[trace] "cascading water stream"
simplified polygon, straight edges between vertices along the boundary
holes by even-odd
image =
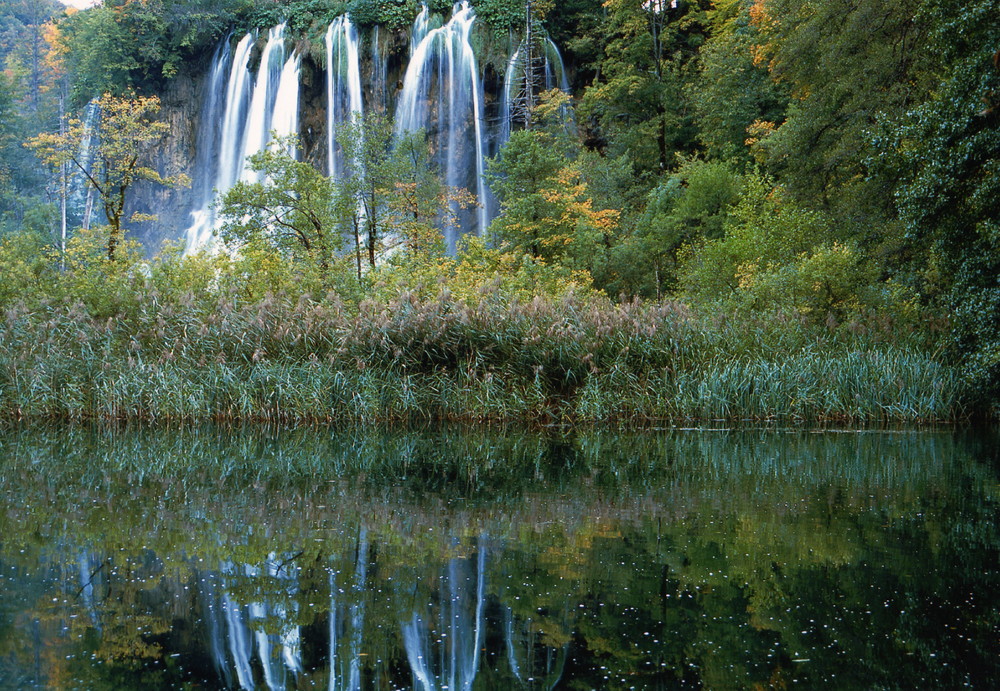
[[[193,173],[195,209],[192,213],[192,224],[187,231],[187,244],[198,243],[201,237],[207,238],[211,233],[214,222],[211,211],[211,204],[214,198],[214,184],[218,177],[218,159],[217,152],[220,148],[221,122],[226,96],[227,77],[232,56],[230,41],[228,37],[220,43],[213,56],[212,63],[200,116],[201,129],[199,135],[199,144]]]
[[[244,139],[239,178],[248,181],[260,181],[260,174],[247,168],[247,160],[253,155],[264,150],[270,140],[278,93],[281,89],[281,78],[284,72],[285,60],[284,35],[285,24],[280,24],[270,30],[268,40],[263,51],[250,105]]]
[[[293,53],[284,64],[280,77],[272,115],[270,134],[274,134],[281,137],[297,134],[298,130],[300,70],[300,57],[297,53]],[[294,158],[297,154],[296,145],[291,144],[286,152]]]
[[[255,39],[252,34],[247,34],[239,41],[234,52],[226,93],[226,101],[218,154],[218,165],[215,188],[217,194],[225,193],[238,179],[242,164],[243,138],[247,113],[252,93],[252,79],[248,64]]]
[[[97,100],[90,101],[86,109],[83,122],[83,135],[78,156],[78,160],[85,171],[74,171],[73,183],[70,192],[69,207],[74,219],[78,219],[81,227],[89,230],[91,219],[94,189],[87,180],[83,172],[89,173],[93,170],[95,154],[95,141],[98,137],[101,113]]]
[[[342,179],[346,170],[346,165],[336,140],[337,134],[346,123],[359,120],[363,113],[359,44],[359,35],[347,14],[335,19],[329,26],[325,39],[327,58],[327,150],[329,175],[335,179]]]
[[[476,13],[466,1],[456,5],[452,18],[442,27],[428,30],[423,9],[413,26],[414,37],[427,32],[416,46],[406,70],[396,111],[395,128],[397,136],[423,129],[431,139],[440,169],[444,172],[445,182],[450,187],[474,187],[479,204],[476,214],[477,232],[481,234],[486,228],[490,218],[489,200],[484,177],[485,133],[483,118],[483,88],[470,38]],[[456,237],[445,239],[453,248]],[[469,171],[474,171],[474,179],[469,180]]]
[[[523,46],[518,46],[510,56],[505,72],[500,98],[500,129],[496,144],[497,152],[509,140],[515,118],[515,103],[518,95],[517,88],[524,76]],[[546,36],[542,45],[543,50],[542,63],[542,77],[545,91],[557,88],[569,94],[569,84],[561,54],[553,41]]]
[[[208,139],[207,143],[200,146],[200,151],[209,151],[207,156],[212,167],[200,168],[198,174],[206,176],[207,180],[198,181],[204,192],[196,202],[199,206],[192,212],[192,224],[187,231],[187,251],[193,252],[207,245],[217,227],[214,204],[217,195],[225,193],[237,179],[241,163],[242,137],[250,94],[251,79],[248,64],[254,38],[248,33],[238,43],[230,59],[226,55],[227,51],[220,54],[220,59],[213,65],[212,80],[226,73],[226,62],[230,63],[225,90],[225,98],[221,116],[211,106],[203,109],[199,140]],[[214,100],[214,84],[210,83],[208,97]],[[217,119],[221,119],[218,137],[214,138]],[[228,48],[228,40],[224,42]]]
[[[326,169],[335,180],[352,174],[336,140],[339,131],[370,109],[394,112],[394,132],[398,138],[411,131],[425,130],[436,166],[447,186],[471,191],[479,205],[473,210],[453,209],[458,226],[445,229],[447,247],[455,247],[459,230],[483,233],[493,215],[495,203],[484,180],[485,155],[496,152],[508,140],[516,119],[513,110],[521,50],[515,50],[508,63],[500,93],[496,120],[487,126],[484,89],[471,39],[476,15],[467,1],[454,5],[452,17],[445,23],[424,4],[413,22],[408,62],[401,76],[398,94],[392,96],[388,39],[380,40],[380,29],[374,26],[362,53],[362,36],[347,14],[333,20],[326,31]],[[250,70],[256,37],[248,33],[233,47],[227,39],[214,55],[201,117],[192,222],[186,233],[188,252],[207,246],[219,226],[214,203],[239,180],[259,181],[259,175],[247,167],[247,158],[267,147],[273,130],[281,136],[298,132],[301,55],[287,55],[285,24],[270,29],[255,73]],[[544,67],[544,87],[569,89],[560,54],[551,40],[545,38],[540,61]],[[363,79],[362,60],[371,60],[369,80]]]
[[[229,190],[238,178],[242,163],[243,136],[251,93],[251,76],[248,66],[254,40],[253,34],[246,34],[238,43],[233,51],[226,84],[224,106],[221,116],[221,127],[215,147],[210,133],[214,132],[217,116],[204,109],[200,137],[210,140],[203,147],[210,152],[208,158],[215,163],[208,182],[200,185],[209,191],[198,201],[200,205],[192,214],[193,223],[187,230],[187,251],[192,252],[208,245],[217,227],[214,204],[217,197]],[[225,65],[221,61],[213,67],[213,76],[217,73],[225,73]]]
[[[371,41],[370,58],[372,66],[372,78],[370,102],[378,106],[383,111],[388,110],[388,92],[387,85],[388,57],[383,50],[380,40],[380,28],[377,24],[372,31]]]
[[[247,159],[267,146],[273,133],[282,136],[298,133],[300,58],[295,52],[286,61],[283,24],[270,30],[267,42],[261,54],[260,65],[255,81],[248,67],[255,40],[252,34],[245,35],[234,49],[226,83],[224,107],[206,105],[203,110],[200,137],[212,155],[207,157],[212,163],[200,169],[198,175],[213,181],[211,186],[199,180],[203,192],[200,196],[198,209],[192,213],[193,221],[187,232],[187,248],[189,252],[205,247],[219,226],[213,203],[239,180],[259,181],[260,176],[247,167]],[[207,98],[212,99],[212,93],[221,93],[221,86],[213,83],[226,73],[225,64],[228,60],[223,51],[214,64]]]
[[[421,4],[421,9],[414,21],[411,33],[411,37],[409,49],[409,55],[412,59],[418,45],[422,42],[431,28],[431,17],[429,9],[426,4]]]

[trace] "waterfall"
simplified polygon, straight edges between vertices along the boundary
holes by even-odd
[[[83,133],[78,154],[79,163],[87,173],[92,173],[95,155],[95,141],[99,133],[100,114],[100,106],[95,98],[86,106],[83,123]],[[94,190],[81,171],[74,171],[73,182],[71,186],[69,197],[69,206],[74,219],[78,219],[81,227],[89,230],[93,203]]]
[[[431,16],[427,4],[421,4],[421,9],[415,19],[411,33],[411,37],[409,49],[410,58],[412,58],[418,45],[423,41],[431,27]]]
[[[336,139],[337,132],[343,125],[360,117],[363,112],[358,32],[346,14],[335,19],[329,26],[325,39],[327,58],[327,140],[328,172],[333,179],[341,179],[345,172],[345,164],[339,151]]]
[[[215,51],[200,117],[199,145],[192,178],[196,186],[194,196],[196,206],[192,214],[192,224],[187,231],[187,247],[204,245],[214,228],[214,218],[211,212],[215,186],[221,166],[217,153],[222,147],[219,140],[224,128],[222,118],[228,105],[227,85],[233,80],[226,81],[232,55],[228,36]]]
[[[496,148],[497,152],[509,140],[516,114],[518,96],[522,93],[517,89],[523,82],[525,69],[522,44],[515,49],[509,58],[505,72],[503,85],[500,95],[500,129],[497,137]],[[561,54],[554,42],[546,36],[542,44],[542,72],[541,77],[545,91],[557,88],[569,94],[569,84]]]
[[[199,149],[209,150],[209,158],[215,164],[208,181],[198,181],[200,186],[210,191],[195,203],[201,204],[192,213],[192,224],[187,231],[187,251],[192,252],[204,247],[210,240],[217,226],[214,208],[215,198],[225,193],[237,179],[242,165],[242,141],[247,109],[251,94],[251,76],[248,66],[254,39],[253,34],[246,34],[238,43],[233,52],[226,85],[224,106],[221,116],[220,130],[217,140],[212,137],[216,124],[215,116],[207,119],[209,111],[203,108],[203,119],[200,124]],[[225,72],[225,65],[217,62],[213,68],[213,74],[217,71]]]
[[[547,36],[544,43],[544,77],[547,90],[558,88],[568,94],[570,90],[568,78],[565,73],[565,66],[560,51],[554,42]]]
[[[270,29],[268,40],[261,55],[261,60],[250,104],[245,133],[239,175],[240,179],[251,181],[259,181],[260,176],[247,168],[247,159],[253,155],[264,150],[270,140],[270,135],[274,118],[278,92],[281,88],[281,79],[285,72],[284,23]]]
[[[380,42],[380,27],[376,25],[372,32],[370,58],[372,65],[372,81],[370,102],[377,104],[382,111],[386,111],[388,107],[387,75],[388,69],[388,57],[382,49]]]
[[[267,147],[273,131],[282,136],[298,133],[300,56],[294,53],[285,60],[285,24],[271,29],[260,59],[260,64],[255,81],[249,69],[250,59],[255,40],[252,34],[245,35],[232,52],[231,62],[227,50],[220,51],[214,61],[199,133],[199,153],[209,151],[208,164],[196,168],[196,180],[202,193],[197,198],[197,208],[192,213],[192,224],[187,231],[187,248],[190,253],[206,246],[219,226],[213,203],[239,180],[258,181],[260,176],[247,168],[247,158]],[[228,70],[223,107],[221,82],[227,63],[231,65]]]
[[[476,229],[480,234],[485,230],[490,218],[489,202],[484,177],[484,153],[483,90],[475,55],[470,42],[470,34],[476,14],[466,1],[456,6],[452,18],[443,27],[427,30],[423,9],[413,26],[414,37],[427,32],[416,46],[406,70],[396,112],[395,130],[398,136],[422,129],[427,132],[447,186],[474,189],[479,205],[476,214]],[[446,238],[450,247],[454,246],[455,238]]]
[[[272,116],[271,128],[269,134],[273,133],[279,136],[288,136],[298,133],[300,61],[298,54],[293,53],[284,64],[279,80]],[[289,149],[288,153],[294,157],[297,153],[293,144]]]
[[[525,51],[514,49],[508,61],[495,108],[491,100],[488,125],[484,87],[471,39],[476,16],[468,2],[460,2],[446,22],[423,4],[413,23],[408,51],[391,54],[393,42],[377,25],[363,38],[347,13],[331,21],[325,34],[326,152],[303,152],[312,159],[326,157],[326,170],[335,180],[351,174],[336,139],[338,131],[368,110],[392,113],[396,138],[420,129],[426,132],[435,165],[448,187],[467,189],[479,204],[472,210],[453,209],[461,229],[482,234],[495,212],[495,203],[484,180],[485,156],[498,150],[508,139],[517,119],[518,76]],[[239,180],[258,181],[258,176],[247,168],[247,158],[267,147],[271,133],[290,134],[298,131],[301,56],[286,49],[286,26],[281,24],[271,29],[257,61],[253,59],[257,37],[249,33],[234,45],[224,40],[213,57],[202,106],[194,180],[192,222],[186,233],[189,252],[207,245],[219,227],[213,203]],[[539,87],[568,89],[564,66],[556,45],[547,37],[540,42]],[[457,228],[446,228],[446,246],[454,248],[458,235]],[[371,61],[367,79],[363,79],[362,62]],[[260,63],[254,72],[249,65]]]
[[[508,61],[501,93],[500,107],[501,127],[496,148],[497,152],[509,139],[512,130],[513,120],[514,88],[521,51],[519,46],[514,51]]]

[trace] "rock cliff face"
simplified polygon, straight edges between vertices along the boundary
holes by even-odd
[[[160,95],[162,107],[160,117],[170,125],[170,131],[154,149],[150,164],[162,175],[171,175],[182,172],[190,176],[197,153],[200,113],[206,81],[203,70],[198,70],[198,65],[193,65],[172,80],[165,92]],[[180,240],[189,221],[189,213],[192,203],[192,187],[172,189],[144,181],[136,184],[129,200],[128,219],[135,213],[155,215],[158,220],[126,223],[131,236],[140,240],[149,254],[155,254],[166,240]]]

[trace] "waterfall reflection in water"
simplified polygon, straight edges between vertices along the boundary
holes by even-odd
[[[71,428],[0,433],[0,617],[0,687],[146,689],[198,685],[211,688],[546,688],[569,683],[595,688],[699,686],[729,688],[781,683],[847,688],[997,686],[1000,591],[996,439],[946,433],[894,432],[835,434],[792,432],[537,435],[526,433],[257,431],[207,428],[129,431]]]

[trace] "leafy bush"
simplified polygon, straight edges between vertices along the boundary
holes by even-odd
[[[839,322],[865,305],[864,293],[874,281],[865,266],[857,247],[847,240],[839,240],[827,217],[821,213],[804,209],[785,197],[772,180],[758,173],[746,177],[745,192],[724,225],[724,237],[693,242],[681,253],[680,279],[686,292],[696,302],[721,304],[738,310],[771,311],[793,310],[813,321],[821,322],[832,316]]]
[[[382,25],[394,31],[404,29],[411,25],[418,12],[417,3],[413,0],[354,0],[350,5],[350,11],[353,21],[360,26]]]

